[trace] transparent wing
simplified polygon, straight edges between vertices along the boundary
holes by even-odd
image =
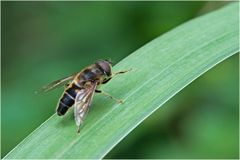
[[[75,100],[75,104],[74,111],[75,121],[78,128],[77,129],[78,134],[80,131],[80,126],[83,121],[83,120],[86,115],[88,111],[89,107],[91,104],[95,89],[96,89],[97,84],[95,83],[90,83],[92,84],[85,87],[85,88],[80,90],[77,94]]]
[[[67,83],[71,80],[73,80],[76,75],[76,73],[74,74],[69,76],[58,80],[54,81],[47,85],[42,87],[42,88],[36,91],[35,93],[38,93],[47,92],[63,85]]]

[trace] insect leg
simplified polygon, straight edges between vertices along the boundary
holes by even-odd
[[[77,133],[80,133],[80,126],[81,125],[77,126]]]
[[[132,70],[133,69],[128,69],[130,70],[121,71],[113,73],[112,76],[107,79],[106,79],[101,83],[104,84],[105,84],[110,81],[113,77],[114,76],[116,75],[125,73]]]
[[[107,79],[102,82],[102,84],[106,84],[108,82],[113,78],[111,77]]]
[[[123,101],[123,100],[118,99],[105,92],[101,90],[95,90],[96,93],[101,93],[106,96],[114,100],[118,103],[121,103],[122,105]]]
[[[116,72],[112,74],[112,77],[116,75],[125,73],[131,71],[133,69],[130,69],[128,70]]]

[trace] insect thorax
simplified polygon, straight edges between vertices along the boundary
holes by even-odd
[[[92,65],[88,67],[79,73],[79,74],[76,78],[76,82],[80,85],[82,86],[83,85],[87,82],[91,81],[98,82],[98,84],[101,84],[106,77],[107,77],[105,73],[103,73],[96,65]]]

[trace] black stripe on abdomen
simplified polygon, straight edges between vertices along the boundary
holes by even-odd
[[[74,83],[73,83],[70,88],[69,87],[66,91],[71,97],[75,98],[78,91],[78,90],[82,89],[79,87]]]
[[[69,108],[68,106],[67,106],[61,102],[60,101],[57,109],[57,114],[60,116],[64,115],[67,111]]]
[[[65,93],[64,94],[60,100],[62,103],[68,106],[72,106],[74,102],[73,96],[72,98],[69,94]]]
[[[69,108],[73,105],[75,101],[69,94],[65,93],[64,94],[60,100],[57,110],[57,114],[60,116],[65,114],[67,112],[68,108]]]

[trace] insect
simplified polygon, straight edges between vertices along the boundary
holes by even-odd
[[[93,98],[94,92],[103,94],[119,103],[123,103],[123,101],[118,99],[103,91],[98,89],[101,84],[105,84],[111,80],[113,76],[125,73],[131,70],[122,71],[114,73],[112,73],[112,63],[107,60],[98,60],[93,64],[85,68],[79,72],[53,82],[42,88],[37,92],[47,92],[60,86],[65,85],[65,89],[58,103],[56,112],[59,116],[63,116],[67,112],[70,107],[74,106],[74,114],[75,120],[77,127],[77,133],[81,132],[80,131],[80,127],[88,111],[91,104]]]

